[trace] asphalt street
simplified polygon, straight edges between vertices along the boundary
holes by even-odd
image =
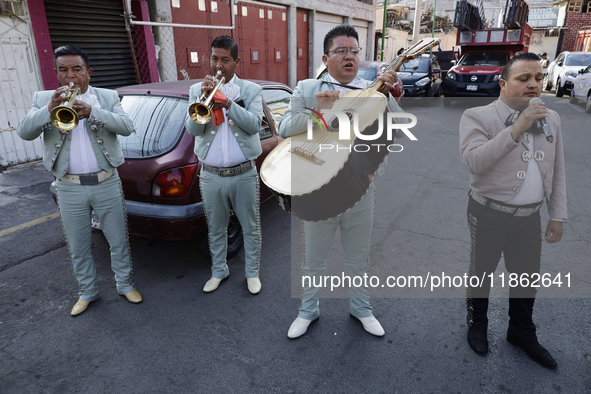
[[[93,232],[93,253],[97,266],[101,297],[78,317],[69,316],[79,289],[73,276],[57,210],[48,191],[51,177],[40,162],[11,167],[0,175],[0,393],[270,393],[591,393],[591,264],[591,211],[588,205],[591,193],[590,120],[582,105],[569,105],[568,98],[556,99],[544,94],[544,102],[561,115],[565,149],[569,216],[561,243],[542,246],[542,273],[568,275],[571,283],[540,288],[534,311],[540,342],[547,347],[559,364],[558,370],[546,370],[506,341],[508,287],[494,286],[489,313],[490,353],[484,357],[476,355],[466,343],[465,288],[370,288],[374,312],[387,333],[382,339],[366,333],[359,322],[348,314],[348,299],[321,299],[321,316],[302,337],[291,341],[285,334],[297,314],[299,289],[292,291],[300,256],[292,256],[292,248],[299,243],[299,223],[282,210],[274,199],[263,204],[261,211],[263,242],[261,266],[262,292],[255,297],[248,292],[243,273],[243,251],[229,261],[231,275],[214,293],[204,294],[201,289],[210,276],[210,259],[199,252],[196,242],[170,242],[131,237],[135,285],[145,298],[141,304],[132,304],[117,294],[109,262],[109,247],[101,232]],[[467,271],[470,244],[466,215],[469,175],[459,159],[458,124],[463,110],[480,101],[461,102],[445,108],[439,98],[428,104],[405,100],[400,105],[419,119],[413,132],[419,141],[400,138],[404,151],[390,154],[386,173],[376,181],[376,205],[370,273],[378,276],[443,275],[460,276]],[[337,235],[330,258],[337,262],[342,255]],[[548,219],[546,205],[542,209],[543,228]],[[501,262],[497,274],[505,272]]]

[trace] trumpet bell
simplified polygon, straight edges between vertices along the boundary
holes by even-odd
[[[64,130],[68,131],[76,128],[79,122],[79,117],[76,111],[66,105],[61,105],[56,107],[51,111],[50,115],[50,119],[53,125],[58,128]]]
[[[211,110],[208,106],[201,103],[193,103],[189,108],[189,114],[192,120],[199,124],[206,124],[210,122],[211,118]]]
[[[79,117],[76,111],[72,108],[75,100],[80,94],[80,88],[73,89],[74,83],[70,81],[69,88],[70,88],[67,93],[62,93],[61,97],[64,97],[64,101],[59,105],[52,109],[50,113],[50,120],[54,126],[60,129],[68,131],[76,128],[79,122]]]

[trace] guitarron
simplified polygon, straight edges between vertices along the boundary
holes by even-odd
[[[340,96],[331,109],[345,113],[350,121],[356,118],[357,122],[349,125],[350,133],[347,139],[339,139],[339,124],[336,116],[326,118],[326,122],[320,122],[313,127],[311,140],[306,132],[286,138],[267,156],[261,167],[261,179],[271,190],[279,200],[282,207],[302,220],[311,221],[322,221],[336,217],[354,206],[366,193],[376,172],[388,153],[386,146],[394,141],[387,140],[385,110],[388,99],[382,94],[377,92],[383,83],[377,78],[366,89],[352,90]],[[396,71],[402,64],[421,55],[426,50],[434,46],[440,40],[428,38],[420,41],[392,61],[383,71],[391,69]],[[355,123],[363,136],[371,136],[376,135],[380,125],[380,116],[382,119],[383,133],[376,139],[369,141],[358,138],[353,131]],[[363,145],[363,149],[356,148]]]

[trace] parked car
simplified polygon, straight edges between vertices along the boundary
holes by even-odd
[[[565,51],[560,54],[548,67],[547,77],[544,80],[544,89],[548,91],[554,88],[556,97],[562,97],[565,93],[569,93],[572,88],[574,80],[578,76],[578,71],[588,66],[591,62],[591,53],[587,52],[571,52]]]
[[[204,252],[208,251],[206,218],[199,188],[199,178],[201,164],[194,152],[194,137],[186,133],[184,125],[187,114],[189,87],[200,80],[187,80],[183,81],[136,85],[117,88],[123,108],[134,123],[136,133],[119,139],[126,160],[118,169],[124,192],[130,234],[150,238],[169,240],[200,240],[199,245]],[[256,161],[258,169],[266,156],[277,144],[281,138],[277,131],[278,124],[289,103],[292,91],[289,87],[280,83],[252,80],[263,87],[263,105],[264,113],[260,134],[263,152]],[[236,215],[231,215],[228,231],[228,256],[235,254],[243,245],[242,230]],[[261,183],[260,202],[264,202],[272,196],[268,188]]]
[[[360,61],[358,70],[357,77],[370,81],[374,81],[377,77],[377,75],[381,68],[388,65],[388,63],[377,61]],[[403,85],[399,77],[398,79],[390,91],[390,94],[399,102],[404,93]],[[327,67],[318,75],[317,79],[323,78],[328,72]]]
[[[398,75],[403,84],[405,97],[439,97],[441,94],[441,85],[442,83],[440,66],[437,57],[433,54],[424,54],[403,64],[402,64],[398,71]]]
[[[441,77],[444,82],[448,71],[454,66],[458,59],[457,52],[452,50],[450,51],[445,51],[439,50],[437,51],[433,51],[433,53],[437,58],[440,66],[441,72]]]
[[[576,104],[580,100],[585,101],[585,108],[586,112],[591,114],[591,64],[584,69],[580,71],[578,75],[575,79],[573,85],[570,95],[570,104]]]

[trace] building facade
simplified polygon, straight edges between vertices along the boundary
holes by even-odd
[[[315,76],[322,69],[323,37],[333,27],[342,23],[353,24],[359,33],[363,59],[370,60],[374,58],[375,0],[343,0],[338,2],[309,0],[277,0],[273,1],[229,0],[77,0],[13,0],[1,2],[0,23],[1,54],[5,60],[0,67],[1,96],[0,121],[0,166],[6,166],[40,159],[42,155],[41,139],[30,142],[22,141],[16,134],[16,126],[29,109],[34,91],[58,88],[57,76],[54,71],[53,50],[60,45],[77,45],[88,53],[93,71],[91,85],[110,88],[140,83],[202,78],[209,72],[209,45],[214,37],[223,34],[231,35],[239,44],[241,61],[237,71],[242,78],[278,81],[294,87],[298,80]]]

